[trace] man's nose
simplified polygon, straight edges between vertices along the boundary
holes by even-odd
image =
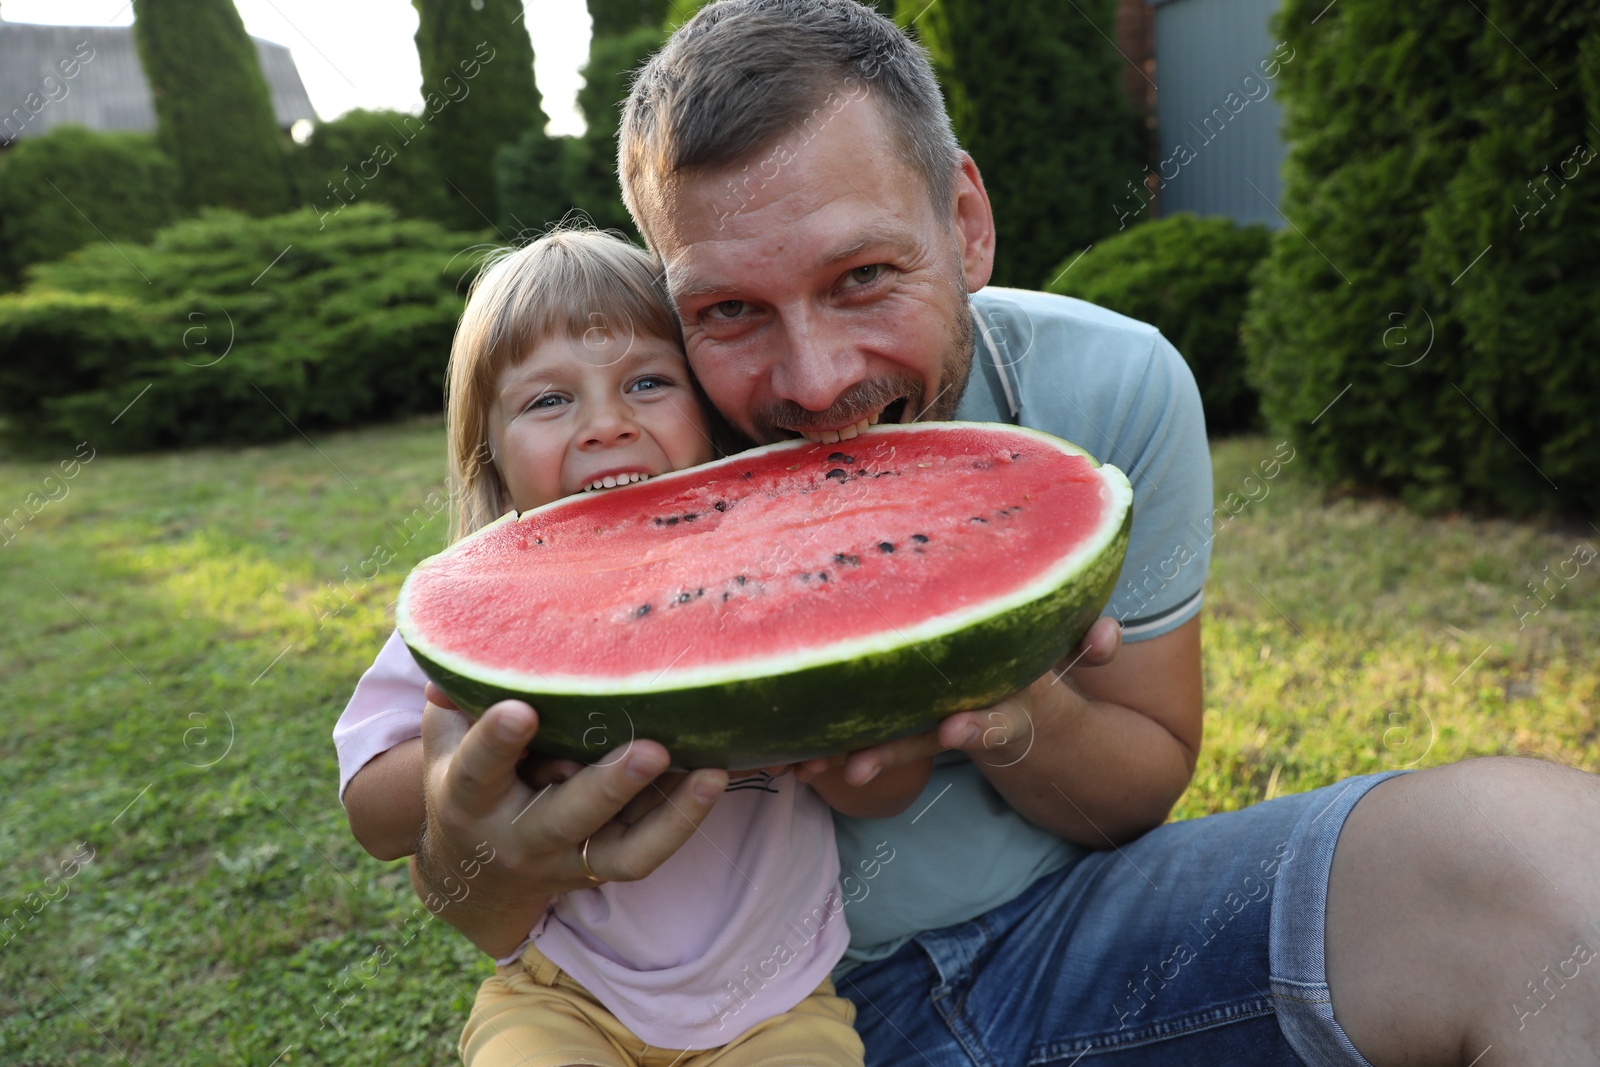
[[[805,309],[784,315],[784,347],[771,376],[771,387],[778,398],[788,400],[810,411],[827,411],[845,391],[864,379],[867,363],[856,350],[845,328],[812,309]]]

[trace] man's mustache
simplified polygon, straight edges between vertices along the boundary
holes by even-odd
[[[763,406],[755,413],[753,420],[757,426],[780,430],[801,431],[836,428],[856,423],[878,412],[896,400],[906,397],[914,410],[920,407],[921,381],[908,376],[868,380],[851,386],[824,411],[813,411],[787,400],[777,400]]]

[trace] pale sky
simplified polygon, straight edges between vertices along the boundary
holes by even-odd
[[[234,0],[249,33],[289,47],[318,116],[325,121],[356,107],[420,110],[420,68],[413,39],[418,18],[409,0]],[[587,57],[590,22],[584,0],[524,0],[525,18],[535,48],[535,74],[554,135],[576,133],[584,126],[574,100],[582,81],[578,72]],[[134,13],[129,0],[0,0],[0,13],[7,21],[89,26],[131,25]]]

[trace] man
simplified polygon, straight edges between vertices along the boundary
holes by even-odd
[[[639,75],[625,112],[619,157],[629,210],[664,261],[694,370],[717,408],[750,439],[846,440],[870,422],[956,417],[1024,422],[1072,439],[1127,470],[1136,492],[1133,543],[1113,604],[1074,658],[998,708],[950,717],[933,733],[849,755],[852,780],[937,752],[935,779],[903,818],[866,823],[838,818],[841,864],[871,887],[847,912],[853,944],[839,992],[855,1001],[870,1063],[1119,1064],[1591,1064],[1600,1046],[1600,980],[1582,973],[1586,923],[1600,917],[1600,781],[1574,770],[1506,758],[1362,779],[1190,823],[1160,825],[1190,779],[1201,735],[1199,590],[1207,564],[1210,473],[1196,391],[1176,352],[1152,329],[1074,301],[1014,291],[987,291],[995,231],[980,172],[955,143],[924,56],[883,19],[849,0],[722,0],[685,25]],[[582,857],[602,879],[642,878],[688,838],[727,780],[720,771],[695,771],[664,803],[648,785],[669,763],[660,746],[641,741],[611,766],[586,767],[539,798],[513,772],[538,718],[526,705],[506,702],[476,723],[431,708],[426,725],[429,822],[413,872],[425,892],[487,840],[497,853],[445,917],[491,954],[509,954],[554,894],[588,884]]]

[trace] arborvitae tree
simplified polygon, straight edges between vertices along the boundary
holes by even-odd
[[[158,140],[182,177],[185,203],[192,207],[218,205],[263,215],[287,210],[292,201],[284,146],[255,48],[231,0],[136,0],[135,37],[146,77],[150,85],[159,122]]]
[[[1600,502],[1600,449],[1594,429],[1600,382],[1590,369],[1600,338],[1600,182],[1589,180],[1600,168],[1600,0],[1526,6],[1507,0],[1472,5],[1346,0],[1323,14],[1320,0],[1287,0],[1278,27],[1294,52],[1280,79],[1289,148],[1282,210],[1295,227],[1278,233],[1244,323],[1247,350],[1267,421],[1302,447],[1309,466],[1330,481],[1386,489],[1425,509],[1592,512]]]
[[[577,101],[587,123],[583,135],[553,139],[527,136],[503,148],[497,158],[497,180],[501,201],[502,229],[537,232],[575,210],[599,227],[617,229],[638,238],[622,201],[616,166],[616,142],[621,106],[629,89],[632,73],[664,41],[667,32],[660,18],[673,7],[665,0],[590,0],[590,11],[595,27]]]
[[[586,0],[592,23],[592,34],[593,38],[622,36],[642,27],[656,29],[663,26],[674,6],[671,0]]]
[[[994,283],[1032,288],[1045,283],[1054,264],[1116,228],[1111,206],[1129,177],[1140,173],[1142,162],[1138,121],[1120,87],[1120,57],[1105,41],[1114,31],[1114,0],[1079,0],[1077,14],[1047,0],[898,0],[897,16],[929,48],[945,94],[957,137],[981,168],[998,225]]]
[[[665,41],[666,31],[659,26],[639,26],[622,35],[592,38],[589,62],[583,72],[585,83],[577,98],[586,120],[586,132],[569,147],[567,181],[573,203],[600,225],[633,232],[631,221],[621,200],[620,181],[617,171],[617,141],[622,105],[630,88],[632,73]]]
[[[415,38],[423,75],[424,116],[429,124],[426,139],[450,196],[445,222],[474,229],[497,217],[494,165],[497,149],[528,134],[543,135],[547,121],[533,72],[533,49],[525,25],[521,0],[412,0],[420,19]]]

